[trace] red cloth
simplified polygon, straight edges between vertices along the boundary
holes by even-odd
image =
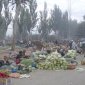
[[[0,72],[0,78],[9,78],[9,75],[8,75],[4,73]]]

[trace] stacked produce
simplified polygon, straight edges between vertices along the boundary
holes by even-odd
[[[65,58],[68,63],[68,69],[72,70],[75,69],[78,63],[76,60],[77,53],[76,50],[68,50],[68,52],[65,56]]]
[[[6,81],[9,77],[9,72],[6,70],[0,70],[0,85],[7,85],[6,82]]]
[[[32,71],[32,59],[22,59],[21,64],[20,62],[21,66],[23,65],[23,68],[21,69],[22,70],[18,72],[23,73],[27,73],[31,71]]]
[[[39,51],[35,51],[37,52],[34,52],[32,56],[35,62],[38,63],[42,61],[46,60],[47,54],[47,53],[43,51],[44,52]]]
[[[41,62],[38,64],[38,68],[41,69],[50,70],[63,69],[67,69],[67,64],[68,64],[65,59],[66,58],[62,58],[60,54],[56,52],[54,52],[52,53],[46,56],[48,57],[46,58],[45,62]]]
[[[67,54],[64,56],[67,58],[74,58],[72,59],[76,58],[77,53],[76,50],[68,50]]]
[[[9,78],[9,72],[6,70],[0,70],[0,78]]]
[[[56,51],[48,54],[44,51],[38,51],[34,52],[31,58],[33,59],[22,59],[21,64],[22,64],[26,67],[25,68],[24,70],[28,72],[33,69],[31,68],[34,67],[35,67],[39,69],[48,70],[52,70],[63,69],[67,69],[68,68],[68,64],[69,64],[66,59],[66,58],[61,57],[61,55]],[[67,58],[75,58],[76,56],[76,51],[74,50],[69,50],[67,54],[66,55]]]

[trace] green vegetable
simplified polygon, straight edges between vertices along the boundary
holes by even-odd
[[[60,54],[56,52],[52,52],[54,53],[49,54],[46,59],[45,62],[41,62],[38,64],[38,68],[41,69],[46,70],[50,70],[63,69],[67,69],[68,62],[67,64],[67,62],[64,57],[63,59]]]
[[[21,62],[21,64],[26,65],[24,66],[28,66],[32,65],[32,59],[23,59]]]
[[[68,53],[64,56],[67,58],[75,58],[77,54],[78,53],[74,50],[68,50]]]

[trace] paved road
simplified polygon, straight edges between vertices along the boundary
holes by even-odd
[[[13,85],[85,85],[85,70],[83,71],[72,70],[62,71],[42,71],[38,70],[34,72],[33,71],[30,75],[32,76],[30,78],[26,79],[13,79],[12,81]],[[80,55],[77,57],[77,60],[80,64],[80,62],[83,58],[84,57]],[[80,66],[79,64],[78,68],[81,67],[85,68],[84,66]]]
[[[32,76],[30,78],[26,79],[13,79],[12,81],[13,85],[85,85],[85,70],[83,71],[74,70],[70,70],[64,71],[66,70],[62,71],[42,71],[39,70],[35,71],[30,74]],[[80,55],[77,57],[77,60],[80,64],[80,62],[83,58],[84,57]],[[79,64],[78,68],[81,67],[85,69],[85,66],[80,66]]]
[[[67,70],[69,71],[39,71],[33,72],[29,75],[31,75],[31,77],[27,79],[15,79],[12,81],[13,85],[85,85],[85,71],[80,71],[82,72],[78,71],[74,70],[75,71],[71,71]]]

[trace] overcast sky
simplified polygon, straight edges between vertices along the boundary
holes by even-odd
[[[71,0],[71,14],[72,19],[78,19],[76,20],[81,21],[84,19],[82,18],[84,14],[85,16],[85,0]],[[43,8],[43,3],[46,1],[48,5],[48,9],[52,9],[54,5],[54,4],[58,5],[63,12],[66,10],[68,10],[69,6],[68,8],[68,0],[37,0],[38,6],[38,10],[42,10]],[[70,0],[69,0],[69,1],[70,1]]]

